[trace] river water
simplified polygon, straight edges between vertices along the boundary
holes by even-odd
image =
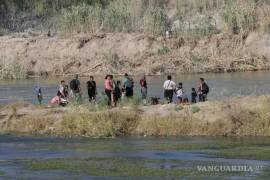
[[[199,77],[204,77],[211,88],[209,96],[209,100],[218,100],[223,99],[229,97],[237,96],[254,95],[270,93],[270,72],[266,71],[264,72],[248,72],[234,73],[212,74],[190,74],[174,76],[173,79],[176,82],[184,82],[184,87],[188,95],[190,94],[190,89],[193,87],[197,87]],[[5,104],[18,101],[28,101],[33,103],[37,103],[35,92],[34,90],[35,84],[40,83],[42,88],[44,99],[44,103],[48,103],[51,98],[56,95],[57,90],[59,82],[63,79],[69,82],[73,77],[58,77],[60,78],[46,79],[42,79],[12,80],[0,80],[0,104]],[[148,93],[149,97],[157,96],[162,98],[163,95],[162,85],[167,76],[151,76],[147,78],[149,88]],[[104,83],[103,77],[96,77],[98,87],[99,97],[103,93]],[[85,98],[87,96],[86,89],[86,84],[87,78],[80,78]],[[140,93],[138,81],[139,81],[139,77],[134,77],[135,81],[135,94],[139,95]],[[122,80],[122,77],[115,77],[115,80]]]
[[[237,139],[196,137],[190,138],[179,137],[177,138],[127,138],[105,139],[71,139],[27,137],[0,135],[0,179],[119,179],[180,179],[184,177],[186,179],[253,179],[259,177],[270,179],[269,175],[264,175],[270,167],[270,158],[259,160],[252,157],[252,153],[248,157],[249,151],[256,153],[260,150],[265,154],[270,154],[270,138],[241,138]],[[244,72],[246,73],[211,74],[180,75],[172,78],[177,82],[183,82],[186,90],[188,91],[197,84],[199,78],[204,77],[211,88],[209,96],[209,100],[217,100],[235,96],[256,95],[270,93],[270,72]],[[22,100],[36,103],[34,88],[37,81],[41,84],[44,96],[44,103],[48,102],[50,98],[56,94],[59,81],[63,79],[70,82],[70,78],[14,80],[0,81],[0,104],[4,104]],[[252,167],[253,171],[243,172],[200,172],[197,167],[222,166],[234,166],[236,165]],[[152,76],[147,78],[149,87],[149,96],[155,96],[162,97],[162,86],[165,76]],[[241,152],[239,157],[226,157],[210,154],[213,152],[218,152],[225,149],[228,152]],[[103,77],[97,77],[98,91],[103,93]],[[81,78],[84,95],[86,96],[85,82],[88,78]],[[140,77],[135,77],[136,87],[136,94],[139,94],[138,81]],[[115,77],[116,80],[121,80],[121,77]]]
[[[228,151],[236,149],[242,146],[249,148],[253,147],[269,147],[270,141],[264,138],[212,138],[200,137],[186,138],[182,137],[176,138],[127,138],[105,139],[72,139],[29,137],[18,137],[3,135],[0,138],[0,179],[25,179],[29,180],[33,179],[179,179],[184,177],[187,179],[251,179],[264,174],[266,169],[270,167],[270,160],[250,160],[243,158],[223,158],[207,154],[220,148],[221,145],[227,144]],[[252,171],[227,172],[200,172],[198,167],[219,166],[236,166],[234,165],[253,167]]]

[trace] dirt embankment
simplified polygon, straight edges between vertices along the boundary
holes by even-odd
[[[43,34],[27,33],[0,37],[0,68],[1,72],[10,71],[14,65],[22,71],[28,75],[56,75],[80,73],[81,75],[114,73],[115,74],[122,74],[126,72],[134,74],[139,74],[144,73],[150,75],[157,74],[199,72],[219,72],[242,71],[265,70],[270,68],[270,40],[269,36],[264,36],[253,33],[246,36],[222,34],[214,35],[210,37],[200,39],[192,38],[173,38],[165,40],[163,37],[156,38],[143,34],[126,34],[122,33],[110,34],[90,34],[69,36],[61,35],[56,35],[52,37]]]
[[[270,136],[270,119],[269,104],[270,96],[262,96],[234,98],[218,102],[213,102],[199,103],[195,105],[172,105],[140,106],[136,107],[128,106],[121,107],[109,110],[104,109],[94,110],[94,107],[84,106],[77,107],[72,106],[65,108],[54,108],[40,107],[25,103],[19,103],[0,108],[0,133],[21,133],[43,135],[78,136],[97,137],[107,137],[135,135],[146,136],[241,136]]]

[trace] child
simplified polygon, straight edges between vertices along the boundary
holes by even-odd
[[[120,99],[121,100],[122,95],[121,88],[121,82],[119,81],[118,80],[114,89],[115,102],[116,101],[117,103]]]
[[[41,106],[43,98],[42,96],[41,87],[38,85],[36,85],[35,89],[37,96],[38,101]]]
[[[197,93],[194,87],[193,89],[192,87],[191,94],[192,103],[197,103]]]
[[[187,95],[186,95],[184,90],[183,87],[183,83],[180,82],[176,90],[177,99],[179,100],[179,103],[188,103],[189,101]]]
[[[176,95],[179,102],[180,103],[182,103],[183,99],[183,86],[182,88],[183,84],[181,82],[177,85],[179,86],[176,88]]]

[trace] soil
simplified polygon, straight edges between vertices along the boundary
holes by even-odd
[[[51,33],[53,35],[49,37],[44,33],[40,33],[28,32],[8,35],[0,37],[0,60],[4,60],[6,63],[15,62],[20,64],[25,70],[28,76],[39,75],[52,76],[78,74],[84,76],[92,74],[96,75],[113,74],[123,74],[127,72],[134,75],[138,75],[143,73],[147,75],[173,74],[188,73],[249,71],[268,70],[270,66],[270,36],[253,33],[244,36],[242,35],[218,34],[203,38],[189,38],[183,37],[166,39],[163,37],[155,37],[145,34],[128,33],[98,34],[80,34],[72,35]],[[3,69],[4,65],[0,65],[0,69]]]

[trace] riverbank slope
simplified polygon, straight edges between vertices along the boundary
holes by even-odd
[[[269,47],[270,39],[268,35],[260,35],[256,33],[250,33],[246,38],[240,35],[218,34],[202,38],[186,38],[182,37],[166,39],[145,34],[135,33],[117,33],[85,34],[69,35],[59,34],[48,38],[46,34],[34,33],[20,33],[0,37],[0,78],[25,78],[29,76],[36,75],[50,76],[76,74],[77,73],[84,76],[92,74],[123,74],[126,72],[136,75],[144,73],[148,75],[173,74],[199,72],[224,72],[245,71],[268,70],[270,66],[270,51]]]
[[[26,103],[20,103],[8,105],[0,108],[0,133],[21,133],[31,135],[42,135],[65,136],[70,137],[75,136],[98,137],[135,136],[270,136],[270,124],[269,105],[270,95],[263,96],[249,97],[240,97],[214,102],[199,103],[195,105],[169,105],[143,106],[131,104],[108,110],[103,108],[99,108],[85,105],[77,106],[72,105],[65,108],[54,107],[56,108],[41,107]]]

